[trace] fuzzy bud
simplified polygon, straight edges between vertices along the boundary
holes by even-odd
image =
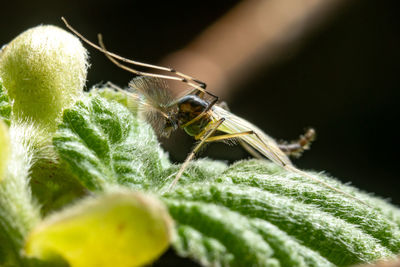
[[[26,255],[46,260],[55,259],[60,256],[66,260],[70,265],[75,267],[98,266],[112,266],[116,267],[129,266],[142,266],[152,262],[165,251],[170,242],[172,227],[172,221],[163,203],[156,198],[139,192],[123,192],[110,193],[99,197],[85,200],[46,219],[31,232],[27,239],[25,249]]]
[[[61,28],[50,26],[38,26],[25,31],[4,47],[0,56],[0,76],[11,100],[13,100],[13,113],[16,118],[30,119],[51,131],[55,130],[64,109],[70,106],[81,94],[86,79],[87,69],[87,53],[78,39]]]

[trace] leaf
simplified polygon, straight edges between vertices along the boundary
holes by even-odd
[[[151,262],[159,256],[168,246],[170,241],[172,222],[162,202],[151,196],[136,192],[115,192],[94,198],[86,199],[62,211],[55,214],[41,222],[29,235],[25,247],[25,252],[29,256],[45,260],[50,260],[62,256],[72,267],[105,266],[121,267],[126,266],[140,266]]]
[[[382,258],[390,258],[400,252],[400,211],[384,201],[361,192],[353,187],[347,186],[325,175],[315,174],[319,179],[368,203],[365,205],[327,188],[309,179],[286,171],[270,162],[262,160],[253,160],[239,162],[229,167],[219,162],[208,160],[200,160],[192,162],[177,186],[170,192],[166,191],[179,167],[175,165],[162,164],[165,160],[153,133],[147,124],[138,121],[127,113],[127,110],[115,102],[109,102],[96,97],[78,105],[65,114],[63,124],[54,143],[60,154],[73,168],[77,174],[82,173],[81,180],[89,189],[98,191],[107,190],[112,183],[130,187],[139,188],[155,192],[163,199],[176,223],[177,236],[173,245],[177,253],[183,256],[192,258],[206,266],[344,266],[372,261]],[[130,145],[125,164],[132,162],[129,169],[142,168],[139,176],[130,183],[133,171],[115,173],[115,162],[108,160],[110,156],[127,150]],[[105,149],[98,149],[100,143],[112,144],[113,137],[103,134],[106,123],[116,129],[126,128],[130,134],[122,135],[127,137],[117,139],[123,146],[110,145]],[[98,115],[96,110],[101,110],[109,120],[94,119]],[[72,118],[79,118],[79,123],[71,123]],[[110,177],[102,182],[98,182],[99,177]],[[63,144],[60,140],[66,140],[68,145]],[[89,104],[98,106],[89,108]],[[70,111],[76,115],[70,116]]]
[[[109,87],[111,86],[107,82],[106,84],[91,88],[89,95],[94,96],[98,95],[110,101],[115,101],[121,104],[129,109],[132,114],[137,115],[138,113],[138,103],[137,99],[133,98],[127,93],[122,93],[114,89],[117,88],[121,90],[125,90],[114,85],[111,85],[116,88]]]
[[[295,199],[286,197],[279,193],[241,185],[232,185],[220,183],[192,183],[194,184],[178,188],[167,196],[171,214],[179,223],[190,226],[200,231],[208,236],[223,240],[229,251],[234,250],[227,245],[231,245],[232,239],[224,233],[221,237],[216,234],[222,234],[225,228],[232,228],[231,223],[242,225],[240,232],[245,231],[256,233],[264,238],[265,243],[273,246],[272,238],[280,238],[286,242],[278,242],[273,250],[281,248],[281,243],[297,243],[298,248],[304,246],[303,252],[297,250],[300,261],[289,265],[296,266],[307,260],[303,254],[315,254],[313,258],[318,263],[314,266],[320,266],[329,261],[338,265],[347,265],[362,262],[367,262],[377,258],[388,257],[392,255],[391,251],[381,244],[382,240],[377,239],[362,231],[355,225],[324,211],[320,207],[304,203]],[[245,256],[250,254],[247,250],[240,253],[234,253],[237,259],[236,265],[245,266],[255,261],[241,262]],[[239,239],[236,243],[243,244],[260,244],[259,240],[248,241]],[[207,217],[220,213],[225,215],[218,217],[219,225]],[[282,232],[275,237],[271,237],[271,225]],[[288,256],[294,254],[288,249],[285,256],[277,259],[282,260],[287,260]],[[204,206],[214,207],[215,211],[204,209]],[[337,204],[336,208],[339,212],[342,207]],[[251,251],[255,252],[257,248],[253,245]],[[280,176],[282,184],[286,178]],[[394,238],[398,234],[398,229],[394,234]],[[257,261],[257,266],[264,265]],[[382,228],[388,225],[378,225]],[[377,234],[376,238],[383,238]],[[174,200],[171,205],[170,199]],[[318,260],[321,256],[325,258]]]
[[[41,219],[39,206],[32,195],[29,185],[29,177],[30,169],[33,163],[34,157],[33,141],[36,135],[35,127],[27,123],[17,123],[13,121],[9,129],[10,147],[9,159],[6,168],[4,178],[0,183],[0,266],[24,266],[20,251],[23,245],[25,236],[35,225]]]
[[[3,120],[9,127],[10,125],[11,109],[11,105],[7,93],[4,91],[1,79],[0,80],[0,120]]]
[[[163,156],[163,151],[159,148],[157,140],[150,126],[138,120],[125,108],[116,102],[109,102],[98,96],[85,98],[77,103],[74,107],[65,111],[63,117],[63,121],[53,139],[53,143],[61,158],[67,161],[82,183],[90,190],[101,190],[110,185],[121,185],[138,189],[145,187],[144,179],[150,176],[160,176],[163,166],[170,164]]]

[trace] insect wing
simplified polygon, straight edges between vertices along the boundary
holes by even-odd
[[[170,105],[173,99],[169,90],[167,84],[164,80],[158,78],[150,77],[140,76],[133,79],[129,84],[130,88],[138,92],[143,95],[148,103],[156,109],[163,110]]]
[[[292,165],[291,161],[289,159],[283,151],[279,147],[273,138],[270,137],[254,125],[247,121],[216,105],[213,109],[213,115],[215,119],[225,118],[225,120],[218,130],[229,134],[251,131],[255,132],[257,134],[253,134],[245,135],[238,138],[240,138],[267,158],[281,166]]]
[[[129,84],[130,87],[129,91],[133,93],[142,95],[144,99],[143,100],[144,105],[141,105],[140,111],[146,120],[152,125],[154,130],[159,134],[163,135],[163,131],[165,127],[166,121],[168,118],[169,114],[174,112],[175,107],[172,105],[173,99],[164,80],[157,78],[140,76],[133,79]]]
[[[127,95],[127,105],[128,109],[129,109],[135,113],[139,108],[142,105],[146,105],[148,104],[143,101],[143,97],[133,90],[125,89],[119,87],[111,82],[107,82],[105,85],[106,88],[111,88],[115,90],[120,93]]]

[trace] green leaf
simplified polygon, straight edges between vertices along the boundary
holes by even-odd
[[[160,177],[164,166],[168,166],[169,162],[163,156],[163,151],[159,148],[157,140],[150,126],[138,120],[124,107],[116,102],[109,102],[98,96],[84,98],[72,108],[64,112],[63,121],[53,139],[53,143],[61,158],[67,161],[82,183],[90,190],[102,190],[112,185],[121,185],[138,189],[145,187],[147,177]]]
[[[139,188],[157,193],[163,199],[176,223],[177,236],[174,242],[174,248],[178,254],[195,259],[203,265],[242,266],[344,266],[393,257],[400,252],[400,211],[382,200],[371,196],[322,174],[313,174],[330,185],[354,196],[368,204],[358,202],[309,179],[287,171],[267,161],[261,160],[241,161],[229,167],[222,163],[209,160],[193,161],[173,191],[166,191],[179,167],[168,163],[157,142],[153,132],[147,124],[136,119],[124,107],[113,101],[107,101],[96,96],[79,103],[64,114],[64,121],[54,140],[55,147],[89,190],[102,191],[116,185]],[[125,160],[125,172],[117,171],[121,157]],[[127,134],[111,134],[115,132]]]
[[[20,251],[23,245],[25,236],[35,225],[41,219],[39,206],[33,198],[29,185],[29,178],[30,168],[33,164],[34,156],[33,141],[36,136],[35,128],[25,123],[18,124],[13,122],[9,128],[10,146],[9,160],[4,174],[4,178],[0,183],[0,266],[24,266]]]
[[[6,92],[4,91],[1,79],[0,80],[0,120],[2,120],[9,126],[10,126],[11,108],[9,98]]]
[[[130,97],[129,98],[129,94],[119,92],[112,88],[107,83],[104,85],[102,85],[91,88],[89,95],[94,96],[98,95],[110,101],[115,101],[121,104],[126,107],[135,115],[137,115],[138,111],[138,104],[136,100]],[[112,85],[115,86],[116,88],[116,85]],[[121,90],[123,90],[122,87]]]

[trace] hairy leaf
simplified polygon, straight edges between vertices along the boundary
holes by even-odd
[[[37,133],[32,125],[24,123],[18,124],[13,122],[9,128],[10,144],[10,151],[6,169],[4,175],[4,179],[0,181],[0,266],[24,266],[20,253],[26,235],[41,218],[39,207],[32,195],[29,185],[29,172],[34,160],[33,140],[35,139]]]
[[[373,261],[382,258],[389,258],[400,252],[400,213],[398,209],[383,201],[321,174],[313,174],[327,183],[358,198],[369,205],[362,204],[306,178],[286,171],[270,162],[262,160],[241,161],[229,167],[222,163],[209,160],[199,160],[191,163],[176,187],[168,192],[168,188],[180,166],[171,165],[158,145],[154,133],[147,124],[137,119],[124,107],[115,101],[107,101],[97,96],[92,96],[65,112],[63,122],[54,141],[56,149],[89,190],[102,191],[116,185],[120,185],[155,192],[163,199],[176,223],[177,234],[174,244],[175,251],[182,256],[190,257],[206,266],[342,266]]]
[[[61,158],[67,161],[82,183],[90,190],[102,190],[108,186],[115,185],[121,185],[138,189],[145,187],[147,177],[161,176],[163,165],[169,165],[163,156],[163,152],[158,146],[158,142],[152,131],[151,127],[139,121],[125,108],[115,102],[108,102],[103,98],[95,96],[86,98],[64,112],[63,121],[53,140],[54,145],[60,154]]]

